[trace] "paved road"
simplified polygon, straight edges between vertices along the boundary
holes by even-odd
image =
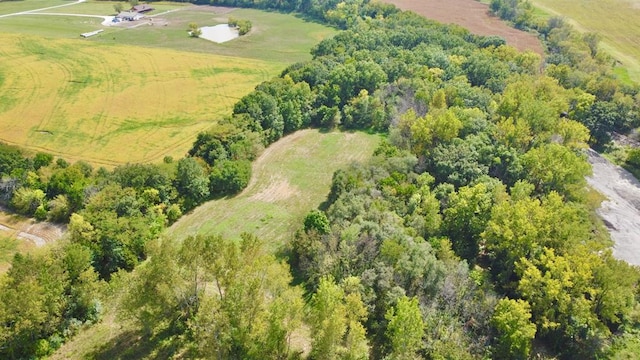
[[[589,184],[608,198],[597,211],[607,226],[614,242],[613,255],[617,258],[634,265],[640,265],[640,182],[624,169],[611,163],[593,150],[589,150],[588,154],[593,170],[593,176],[586,178]]]

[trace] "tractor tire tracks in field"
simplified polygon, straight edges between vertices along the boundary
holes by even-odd
[[[29,241],[37,247],[41,247],[58,240],[63,237],[66,232],[66,225],[63,225],[46,222],[36,222],[30,218],[29,220],[19,221],[10,225],[6,223],[0,223],[0,232],[10,236],[14,236],[20,240]],[[3,216],[3,218],[10,214],[5,208],[0,207],[0,212]]]

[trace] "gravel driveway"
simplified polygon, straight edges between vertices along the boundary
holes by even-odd
[[[640,265],[640,182],[624,169],[613,164],[589,148],[588,157],[593,169],[593,176],[586,178],[589,184],[609,199],[601,204],[597,212],[604,221],[610,231],[612,239],[615,243],[613,249],[613,254],[616,258],[624,260],[633,265]]]

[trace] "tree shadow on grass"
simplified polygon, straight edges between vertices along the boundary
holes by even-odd
[[[126,331],[101,346],[101,347],[90,353],[88,358],[98,360],[120,360],[141,359],[168,359],[173,357],[183,350],[181,343],[173,332],[167,331],[158,334],[152,337],[144,336],[142,332],[138,331]]]

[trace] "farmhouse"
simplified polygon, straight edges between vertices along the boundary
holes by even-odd
[[[116,17],[122,20],[130,21],[134,21],[139,20],[144,17],[144,15],[140,13],[131,11],[126,11],[118,14]]]
[[[155,10],[154,9],[154,8],[147,4],[139,4],[141,5],[136,5],[132,7],[130,11],[132,12],[143,13],[151,11]]]

